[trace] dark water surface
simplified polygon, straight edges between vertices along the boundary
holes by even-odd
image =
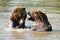
[[[14,0],[9,0],[11,1],[7,0],[0,0],[0,40],[60,40],[60,0],[16,0],[18,1]],[[30,11],[35,9],[43,11],[45,14],[46,12],[46,14],[48,18],[50,23],[51,23],[53,30],[52,32],[39,32],[27,31],[19,32],[22,30],[18,31],[10,31],[4,30],[8,28],[8,23],[9,17],[11,14],[10,10],[11,11],[13,10],[11,9],[15,9],[13,8],[18,6],[22,6],[28,8],[25,10]],[[34,24],[34,22],[26,20],[26,25],[27,27],[35,25]]]

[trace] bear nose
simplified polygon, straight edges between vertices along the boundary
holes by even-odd
[[[30,15],[30,12],[28,12],[28,15]]]

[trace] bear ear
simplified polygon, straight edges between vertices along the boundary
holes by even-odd
[[[13,12],[17,12],[19,10],[24,10],[24,12],[26,8],[16,8],[16,10],[15,8]]]
[[[13,13],[17,12],[19,8],[17,8],[13,10]]]

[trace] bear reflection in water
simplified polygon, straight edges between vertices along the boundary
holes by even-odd
[[[45,14],[39,10],[34,10],[28,13],[28,15],[31,16],[27,19],[30,20],[35,21],[36,24],[31,28],[33,31],[52,31],[52,27],[48,20],[47,16],[45,15],[47,14]]]

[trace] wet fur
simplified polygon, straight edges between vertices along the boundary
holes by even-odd
[[[37,11],[38,10],[34,10],[30,12],[27,14],[31,17],[27,19],[30,20],[35,21],[36,25],[32,27],[32,30],[35,31],[52,31],[52,27],[48,20],[48,19],[45,13],[44,13],[39,10]]]
[[[11,16],[10,17],[10,21],[12,22],[11,26],[12,24],[12,28],[26,28],[25,24],[25,20],[27,16],[26,11],[26,9],[24,8],[18,8],[14,9]],[[20,26],[19,22],[22,18],[23,22]]]

